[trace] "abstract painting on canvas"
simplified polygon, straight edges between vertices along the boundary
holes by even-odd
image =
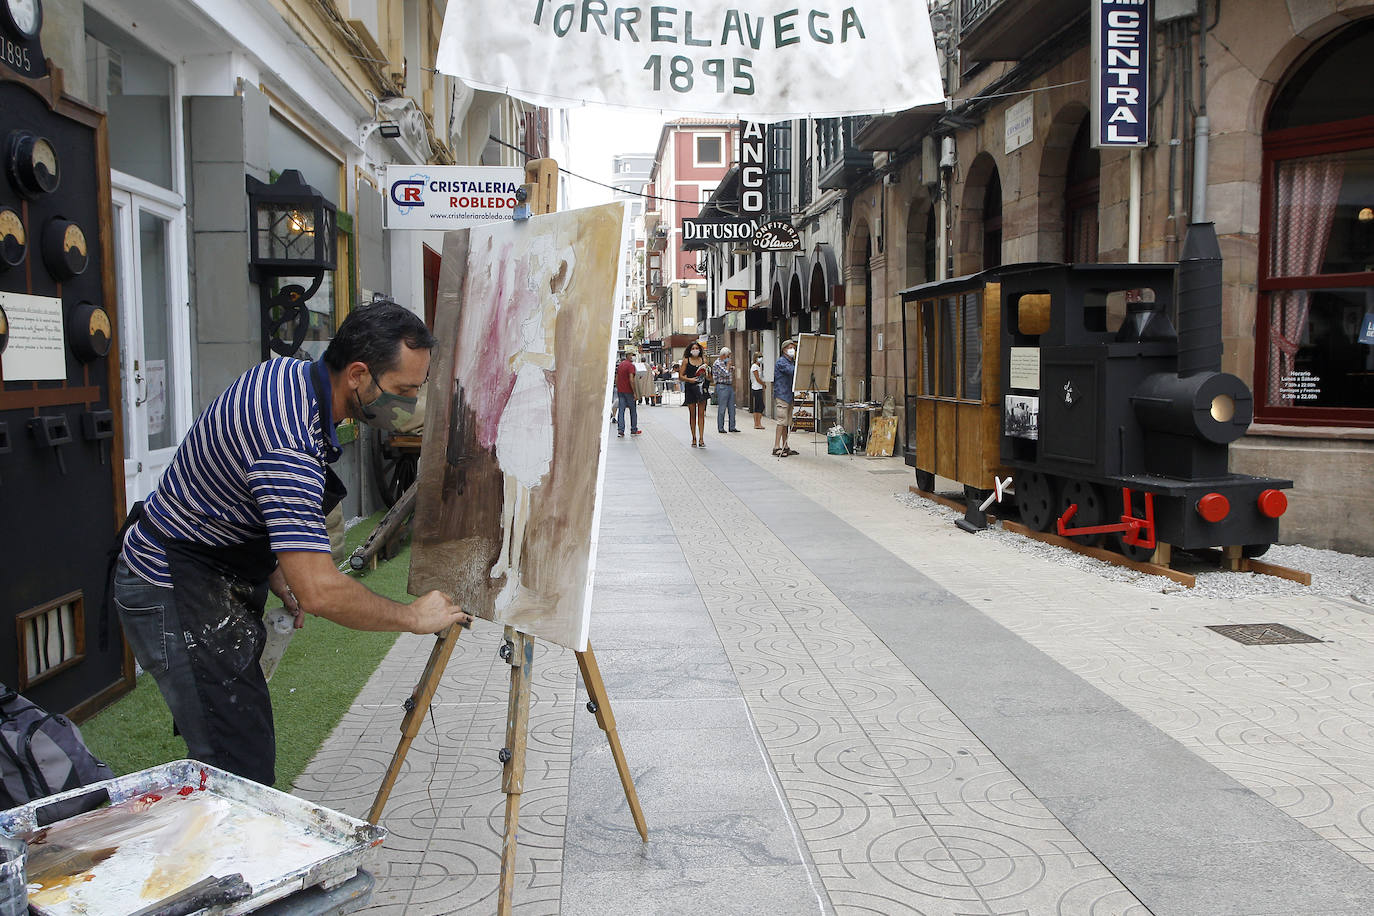
[[[443,247],[425,423],[414,524],[410,592],[439,589],[455,597],[466,611],[577,651],[586,647],[607,425],[604,421],[613,351],[614,313],[620,275],[623,205],[617,203],[446,233]]]

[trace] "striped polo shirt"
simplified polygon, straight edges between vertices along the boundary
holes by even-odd
[[[121,555],[131,570],[150,583],[168,588],[172,585],[165,552],[153,535],[218,547],[239,544],[266,535],[272,551],[330,551],[330,544],[322,509],[326,462],[336,461],[340,451],[328,403],[318,404],[309,373],[319,373],[327,402],[330,396],[330,381],[325,365],[291,358],[273,358],[252,368],[210,403],[191,428],[144,507],[144,517],[127,532]]]

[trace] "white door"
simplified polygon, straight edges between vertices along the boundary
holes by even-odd
[[[179,196],[134,178],[115,172],[113,199],[116,277],[120,320],[120,353],[123,378],[126,497],[129,506],[150,494],[190,424],[189,322],[187,313],[184,212]]]

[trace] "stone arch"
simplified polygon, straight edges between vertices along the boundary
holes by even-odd
[[[958,233],[955,266],[955,275],[965,275],[977,272],[983,269],[985,259],[984,246],[984,203],[989,187],[1000,184],[998,164],[992,155],[986,151],[977,155],[969,166],[963,185],[963,191],[958,220]]]
[[[899,287],[904,288],[935,280],[937,275],[934,250],[937,246],[938,223],[934,203],[925,192],[913,195],[906,212],[905,227],[905,257],[904,270]]]
[[[1076,100],[1059,109],[1047,128],[1042,151],[1036,191],[1037,235],[1036,259],[1041,261],[1064,262],[1070,260],[1065,250],[1066,228],[1066,212],[1065,201],[1066,179],[1075,139],[1089,112],[1088,106]]]

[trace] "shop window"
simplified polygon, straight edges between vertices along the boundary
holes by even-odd
[[[87,99],[107,111],[109,159],[111,168],[175,191],[174,179],[172,120],[173,70],[170,64],[88,7],[85,12],[87,73]]]
[[[1258,417],[1284,423],[1374,426],[1374,226],[1374,117],[1370,117],[1364,72],[1374,49],[1374,22],[1348,28],[1321,48],[1284,83],[1271,109],[1264,138],[1263,217],[1255,379]]]

